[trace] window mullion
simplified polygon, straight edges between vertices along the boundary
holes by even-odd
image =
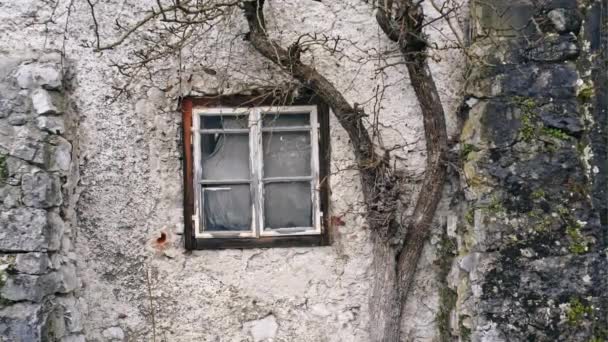
[[[263,163],[262,146],[261,113],[260,108],[253,108],[251,113],[252,117],[251,134],[252,147],[251,145],[252,163],[251,165],[254,188],[253,194],[254,206],[255,211],[253,216],[256,218],[255,227],[255,235],[259,238],[261,233],[263,230],[264,217],[263,206],[263,184],[262,180],[263,176]]]

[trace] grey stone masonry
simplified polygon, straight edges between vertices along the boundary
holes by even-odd
[[[74,262],[70,257],[69,230],[61,215],[65,208],[64,187],[69,177],[72,161],[72,145],[63,135],[66,131],[65,96],[61,55],[53,51],[25,56],[0,57],[0,149],[0,341],[76,341],[82,338],[78,302],[73,293],[80,285]]]
[[[605,122],[605,112],[598,112],[594,97],[606,99],[606,90],[588,76],[599,55],[588,48],[600,36],[599,23],[593,24],[593,16],[599,13],[598,1],[526,1],[510,2],[495,0],[474,8],[478,35],[471,46],[483,63],[475,64],[467,91],[466,121],[461,135],[463,159],[462,173],[466,203],[457,235],[459,256],[450,273],[451,288],[457,296],[452,331],[463,340],[480,341],[608,341],[608,264],[606,260],[606,225],[601,203],[594,203],[593,193],[599,194],[597,164],[592,155],[605,155],[594,141],[594,134],[603,134],[596,128],[598,122]],[[503,30],[484,35],[499,25]],[[582,31],[595,33],[598,37],[590,36]],[[522,22],[537,24],[518,25]]]

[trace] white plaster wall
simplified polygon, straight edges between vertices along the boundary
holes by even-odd
[[[41,1],[1,0],[0,5],[0,52],[9,54],[15,51],[47,48],[64,50],[72,86],[69,91],[80,117],[75,158],[80,165],[77,238],[75,244],[83,286],[77,294],[87,303],[84,323],[88,341],[124,340],[150,341],[154,332],[158,341],[253,341],[259,330],[269,331],[276,341],[368,341],[368,297],[372,276],[369,271],[371,247],[360,202],[360,185],[355,172],[346,170],[354,165],[347,135],[332,117],[332,138],[331,215],[341,216],[346,225],[335,227],[336,240],[330,247],[185,252],[183,248],[182,181],[178,95],[196,94],[196,89],[222,88],[227,92],[235,92],[242,86],[276,84],[282,77],[236,34],[247,32],[241,13],[236,11],[222,26],[208,33],[208,38],[182,50],[182,59],[167,59],[156,65],[151,79],[139,78],[132,84],[133,97],[108,102],[113,93],[111,86],[124,81],[110,65],[111,61],[126,61],[138,42],[128,40],[124,48],[97,54],[88,46],[94,37],[88,3],[73,1],[65,35],[68,1],[60,1],[55,9]],[[268,2],[269,31],[286,46],[301,33],[312,32],[345,38],[351,42],[343,44],[345,58],[336,58],[321,50],[305,56],[353,102],[362,103],[371,114],[377,107],[385,134],[384,146],[402,145],[399,162],[412,176],[411,188],[415,190],[424,168],[424,141],[420,111],[403,66],[387,69],[386,74],[376,74],[377,62],[357,60],[392,46],[379,30],[368,3],[352,0],[315,2],[290,0]],[[431,340],[434,335],[434,311],[437,306],[433,271],[434,249],[430,245],[424,257],[415,297],[408,306],[411,319],[407,319],[405,339],[419,341]],[[442,60],[431,64],[451,124],[459,99],[462,57],[452,49],[436,53]],[[98,3],[96,9],[104,42],[117,36],[111,25],[117,17],[126,24],[155,2],[142,0],[109,0]],[[427,32],[440,43],[452,35],[443,21]],[[160,253],[151,243],[162,231],[169,235],[169,248]],[[375,105],[372,99],[376,85],[388,85],[381,101]],[[201,73],[200,66],[218,71],[217,78]],[[30,25],[33,21],[41,22],[53,15],[54,23]]]

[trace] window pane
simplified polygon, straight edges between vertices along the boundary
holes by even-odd
[[[202,166],[202,179],[207,180],[238,179],[250,179],[249,154],[249,139],[248,134],[201,134]]]
[[[263,132],[263,139],[264,177],[311,176],[311,159],[310,132]]]
[[[263,127],[278,127],[301,126],[305,126],[310,125],[309,117],[309,113],[303,113],[301,114],[263,114]]]
[[[224,185],[220,186],[206,187],[202,188],[203,194],[204,212],[203,214],[205,221],[206,231],[246,231],[251,229],[251,198],[249,185]]]
[[[248,116],[244,115],[237,116],[233,115],[219,115],[215,116],[201,116],[201,129],[219,129],[228,128],[232,129],[237,128],[248,128]]]
[[[264,212],[265,228],[269,228],[274,229],[279,228],[302,227],[312,227],[312,209],[311,186],[310,182],[291,182],[287,183],[271,183],[265,185],[264,198]]]

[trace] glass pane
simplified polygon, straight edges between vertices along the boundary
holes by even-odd
[[[201,128],[206,129],[241,128],[248,128],[248,116],[244,115],[237,116],[233,115],[219,115],[215,116],[201,116]]]
[[[305,126],[310,125],[308,113],[296,114],[276,114],[263,114],[263,127],[278,127],[301,126]]]
[[[207,180],[238,179],[250,179],[249,154],[249,139],[248,134],[217,134],[201,134],[202,166],[202,179]]]
[[[251,229],[251,198],[249,185],[227,185],[215,186],[211,187],[204,187],[203,190],[204,215],[206,231],[246,231]]]
[[[310,182],[291,182],[287,183],[271,183],[265,185],[264,198],[264,212],[265,228],[269,228],[274,229],[279,228],[302,227],[312,227],[312,207],[311,186]]]
[[[311,159],[310,132],[263,132],[263,139],[264,177],[311,176]]]

